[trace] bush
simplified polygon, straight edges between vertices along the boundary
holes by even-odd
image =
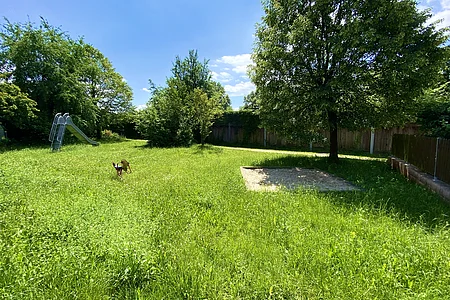
[[[126,138],[110,130],[103,130],[101,136],[102,141],[105,142],[120,142],[125,140]]]
[[[421,124],[421,129],[427,134],[434,137],[440,137],[450,139],[450,101],[427,101],[424,106],[419,113],[418,118],[418,123]]]

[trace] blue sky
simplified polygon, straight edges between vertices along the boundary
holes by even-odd
[[[157,85],[164,85],[167,77],[171,76],[172,64],[176,56],[186,57],[191,49],[198,50],[200,59],[208,59],[213,78],[224,86],[232,101],[233,109],[240,108],[244,96],[255,88],[246,75],[246,68],[251,62],[250,57],[254,41],[255,24],[260,21],[263,13],[260,0],[150,0],[110,1],[80,0],[76,1],[54,0],[0,0],[0,16],[8,18],[12,22],[24,22],[28,20],[38,23],[41,15],[53,26],[59,26],[73,38],[83,36],[86,42],[99,49],[113,64],[116,69],[125,79],[134,91],[134,105],[141,106],[147,103],[149,96],[147,89],[149,78]],[[419,9],[432,8],[434,15],[433,19],[443,19],[442,26],[450,26],[450,0],[423,0],[418,3]]]

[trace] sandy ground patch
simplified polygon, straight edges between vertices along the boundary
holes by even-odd
[[[282,188],[286,188],[289,190],[293,190],[299,187],[318,190],[321,191],[345,191],[360,190],[359,188],[341,178],[334,176],[323,171],[314,169],[292,168],[275,168],[253,167],[241,167],[241,173],[245,181],[246,186],[248,190],[257,191],[276,191]]]

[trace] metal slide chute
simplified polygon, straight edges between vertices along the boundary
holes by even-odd
[[[86,141],[88,143],[92,145],[97,146],[99,145],[99,143],[91,139],[84,134],[72,121],[72,120],[70,116],[69,115],[66,119],[66,128],[75,136],[80,140],[82,141]]]
[[[64,135],[66,128],[75,136],[80,140],[88,143],[94,146],[98,146],[99,143],[91,139],[84,134],[73,122],[71,118],[68,113],[61,115],[61,113],[57,113],[53,121],[49,136],[49,140],[51,143],[51,147],[53,151],[60,150],[63,140]]]

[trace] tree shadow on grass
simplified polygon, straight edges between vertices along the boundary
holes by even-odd
[[[151,145],[147,143],[143,145],[138,145],[134,146],[135,148],[140,149],[177,149],[175,148],[191,149],[194,154],[202,155],[205,154],[219,154],[223,153],[223,149],[212,145],[207,144],[205,145],[195,144],[191,146],[182,146],[164,147],[160,147]]]
[[[47,149],[51,150],[50,144],[38,143],[0,143],[0,153],[3,153],[11,151],[19,151],[33,149]]]
[[[196,145],[192,146],[193,153],[196,154],[202,155],[205,154],[219,154],[223,153],[223,149],[218,147],[215,147],[211,145]]]
[[[437,226],[442,227],[450,222],[450,206],[437,195],[421,186],[408,180],[396,171],[391,170],[389,165],[385,161],[341,158],[339,164],[328,164],[326,157],[283,156],[278,158],[255,162],[256,166],[313,168],[321,170],[342,178],[363,189],[359,192],[326,192],[326,196],[332,203],[341,207],[350,212],[363,208],[374,213],[381,213],[414,223],[420,223],[425,227],[431,229]]]

